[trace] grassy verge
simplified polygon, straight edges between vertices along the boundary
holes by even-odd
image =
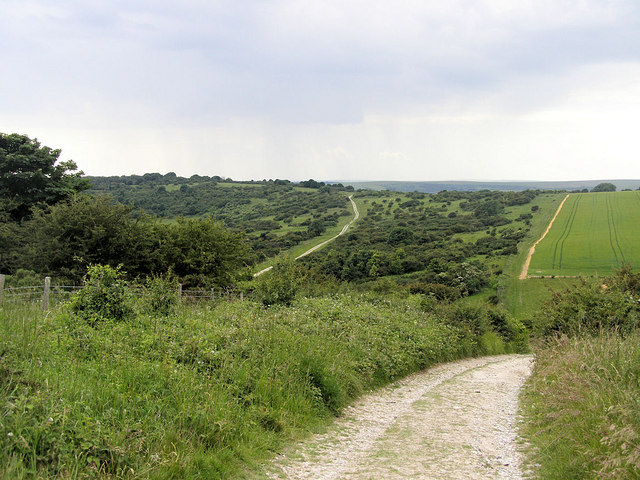
[[[504,316],[485,314],[482,326],[475,310],[453,310],[445,321],[418,297],[394,300],[371,297],[338,296],[300,300],[290,307],[266,308],[250,302],[222,303],[212,306],[184,306],[176,315],[156,317],[140,314],[127,321],[88,324],[62,309],[44,319],[38,306],[1,304],[0,309],[0,478],[12,479],[31,478],[241,478],[255,463],[272,455],[282,445],[323,423],[362,392],[438,362],[473,354],[498,353],[508,349],[503,335],[523,333],[510,328]],[[496,329],[486,329],[489,321]]]
[[[640,380],[640,332],[636,331],[625,338],[613,333],[596,336],[570,339],[565,337],[552,341],[537,352],[535,368],[522,396],[522,410],[526,421],[521,433],[529,446],[530,458],[536,478],[547,479],[640,479]]]

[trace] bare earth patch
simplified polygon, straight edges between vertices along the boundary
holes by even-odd
[[[469,359],[441,365],[411,376],[363,398],[352,407],[348,408],[326,433],[317,435],[278,457],[267,473],[268,478],[277,479],[436,479],[522,479],[519,454],[516,445],[516,428],[519,391],[531,370],[533,358],[524,354]]]

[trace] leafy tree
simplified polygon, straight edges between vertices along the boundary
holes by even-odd
[[[0,199],[0,272],[12,272],[17,265],[16,255],[19,248],[20,238],[17,232],[19,227],[14,222],[10,222],[10,217],[7,211],[2,208],[2,202]]]
[[[20,220],[29,215],[31,207],[41,204],[52,205],[77,193],[89,187],[88,182],[81,178],[82,172],[71,173],[78,169],[76,165],[72,160],[57,163],[61,151],[41,145],[37,139],[31,139],[25,135],[0,133],[0,198],[6,202],[5,207],[13,220]]]
[[[616,191],[616,186],[613,184],[608,182],[604,182],[597,185],[590,191],[595,192],[612,192]]]
[[[115,203],[111,197],[79,195],[70,201],[60,203],[46,210],[37,209],[32,219],[22,224],[20,237],[27,239],[20,255],[20,261],[8,263],[76,281],[81,279],[88,264],[100,264],[114,267],[123,264],[130,276],[158,275],[171,269],[186,285],[212,285],[227,286],[234,283],[236,272],[246,265],[254,262],[254,256],[240,234],[232,233],[219,222],[211,219],[179,219],[173,224],[160,223],[156,218],[142,215],[134,220],[132,207]],[[0,260],[4,261],[4,255],[0,252]]]
[[[244,267],[253,263],[255,259],[253,253],[243,239],[242,235],[231,232],[221,223],[209,218],[205,219],[191,219],[179,218],[175,224],[155,224],[152,235],[153,251],[149,253],[148,258],[154,266],[152,272],[166,272],[170,267],[176,275],[183,279],[183,283],[188,286],[195,285],[201,286],[215,284],[219,286],[228,286],[236,282],[236,273]]]
[[[22,234],[29,239],[23,250],[21,266],[76,281],[81,279],[89,264],[98,264],[116,266],[123,263],[131,274],[147,273],[150,245],[149,224],[144,218],[134,222],[131,218],[131,207],[114,203],[110,197],[80,195],[68,202],[62,202],[46,210],[37,209],[31,220],[25,223]]]

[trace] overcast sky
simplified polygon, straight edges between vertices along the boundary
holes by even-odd
[[[0,133],[23,133],[63,152],[61,159],[72,159],[89,175],[114,175],[151,172],[229,176],[234,179],[451,180],[564,180],[640,178],[640,3],[636,0],[396,0],[282,1],[151,0],[0,0]]]

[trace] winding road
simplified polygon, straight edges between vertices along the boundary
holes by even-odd
[[[362,398],[331,426],[327,432],[316,436],[277,457],[264,473],[268,479],[351,480],[387,479],[521,479],[523,475],[516,437],[518,394],[532,367],[533,357],[529,355],[505,355],[470,359],[440,365],[409,377]]]
[[[324,241],[314,246],[300,255],[294,258],[296,260],[302,258],[319,249],[325,245],[333,241],[340,236],[347,232],[351,225],[356,221],[357,221],[360,215],[356,204],[352,197],[354,196],[352,194],[348,197],[352,205],[354,212],[354,216],[352,220],[344,226],[340,232],[335,236]],[[257,277],[270,270],[274,267],[270,266],[254,274],[253,276]]]

